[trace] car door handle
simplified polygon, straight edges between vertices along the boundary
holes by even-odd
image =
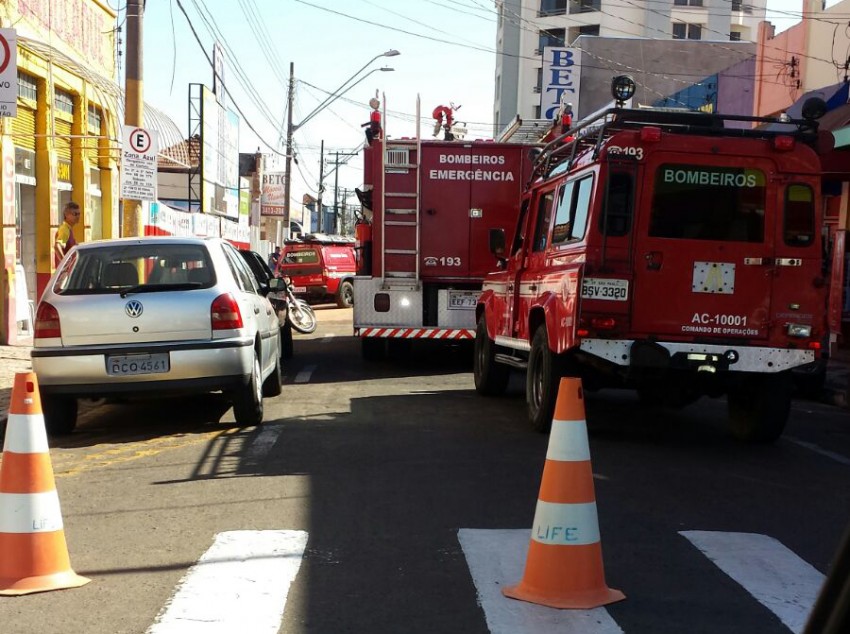
[[[532,292],[536,292],[537,288],[537,286],[536,284],[532,284],[531,286],[530,284],[529,290]]]
[[[254,314],[259,314],[260,310],[258,306],[257,308],[255,305],[254,310]]]

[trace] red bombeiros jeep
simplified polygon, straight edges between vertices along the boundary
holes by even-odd
[[[277,274],[291,277],[295,294],[313,303],[333,300],[340,307],[350,307],[353,303],[353,290],[352,279],[355,274],[356,266],[354,251],[354,240],[348,237],[317,234],[309,234],[296,241],[287,241],[278,265]]]

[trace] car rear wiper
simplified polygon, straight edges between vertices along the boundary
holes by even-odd
[[[179,283],[159,284],[142,284],[134,286],[121,290],[120,295],[122,299],[131,294],[153,292],[179,290],[190,290],[200,288],[205,285],[200,282],[183,282]]]

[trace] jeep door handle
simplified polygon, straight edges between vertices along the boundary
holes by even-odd
[[[533,292],[536,292],[537,288],[538,288],[536,284],[532,284],[531,286],[530,284],[529,290]]]

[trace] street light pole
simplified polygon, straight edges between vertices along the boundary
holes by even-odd
[[[324,140],[322,140],[320,146],[320,158],[319,165],[320,169],[319,176],[318,192],[317,207],[318,211],[317,220],[317,232],[321,233],[323,229],[323,221],[322,217],[323,215],[322,202],[324,186],[323,184],[324,172]]]
[[[379,71],[392,71],[392,68],[386,68],[376,69],[360,78],[357,82],[351,83],[363,70],[380,57],[393,57],[401,54],[393,48],[374,57],[349,78],[304,119],[298,124],[293,124],[292,114],[294,99],[294,63],[290,62],[290,73],[287,106],[286,150],[285,163],[285,179],[284,194],[285,198],[283,239],[289,236],[291,181],[292,172],[291,165],[293,159],[292,138],[294,132],[303,126],[323,109],[374,72]]]
[[[291,175],[292,149],[293,121],[294,85],[294,63],[290,62],[290,73],[288,90],[287,111],[287,128],[286,143],[284,195],[285,199],[283,221],[284,226],[281,235],[276,236],[278,245],[289,237],[290,215]]]

